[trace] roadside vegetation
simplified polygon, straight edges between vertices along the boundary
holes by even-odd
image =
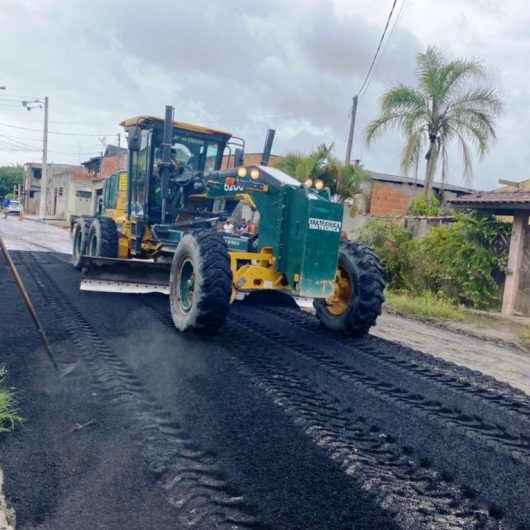
[[[6,374],[5,368],[0,368],[0,432],[13,431],[17,423],[21,422],[22,418],[17,413],[16,406],[16,402],[11,391],[5,386]]]
[[[23,165],[12,165],[10,166],[0,166],[0,197],[12,199],[14,198],[13,190],[16,185],[22,184],[23,178]]]
[[[309,178],[313,180],[319,179],[323,181],[326,187],[330,189],[331,194],[337,194],[343,199],[347,199],[360,191],[360,183],[367,178],[368,174],[362,167],[353,165],[347,166],[342,163],[333,155],[334,145],[321,144],[312,152],[308,155],[297,153],[289,153],[274,165],[279,169],[291,176],[302,182]]]
[[[448,316],[450,305],[458,312],[458,306],[476,309],[496,309],[500,306],[501,286],[506,266],[511,225],[499,222],[494,217],[475,214],[460,214],[454,224],[434,228],[427,236],[421,239],[413,239],[411,231],[392,221],[373,219],[362,229],[360,241],[372,247],[381,260],[390,294],[389,301],[408,308],[413,312],[423,310],[431,314],[434,306]],[[415,305],[406,299],[411,297],[417,299]]]
[[[470,314],[465,312],[465,310],[446,298],[428,291],[415,295],[405,292],[388,290],[385,294],[385,303],[390,310],[400,314],[419,317],[427,319],[438,319],[456,321],[462,321],[470,319]]]

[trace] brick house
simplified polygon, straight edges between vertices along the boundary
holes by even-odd
[[[96,211],[98,203],[102,195],[104,182],[110,176],[117,171],[127,171],[128,149],[112,145],[107,145],[105,151],[102,156],[93,157],[82,163],[89,178],[91,190],[91,201],[90,212],[92,213]]]
[[[361,188],[363,193],[367,199],[367,213],[372,216],[377,217],[401,217],[407,215],[410,204],[415,197],[424,189],[424,181],[397,175],[368,171],[369,179],[361,184]],[[474,193],[474,189],[448,184],[443,185],[436,181],[433,185],[434,194],[441,195],[442,189],[444,193],[444,200],[450,200],[467,194]]]

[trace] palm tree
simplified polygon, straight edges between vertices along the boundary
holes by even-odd
[[[406,175],[418,162],[420,155],[426,147],[425,195],[427,202],[431,204],[433,180],[440,160],[442,164],[442,180],[445,181],[448,165],[448,146],[454,139],[459,145],[462,158],[465,179],[472,177],[472,164],[470,144],[474,144],[480,157],[484,155],[495,138],[495,121],[501,110],[502,105],[495,89],[469,84],[485,76],[484,68],[477,62],[460,59],[446,62],[440,51],[430,46],[424,53],[418,54],[418,88],[401,85],[392,89],[383,95],[381,103],[381,115],[369,124],[365,133],[366,140],[369,144],[382,133],[390,129],[400,129],[407,139],[402,152],[401,166]]]
[[[302,182],[309,178],[313,180],[320,179],[324,182],[325,186],[329,188],[332,194],[337,193],[342,199],[347,198],[358,192],[361,181],[367,178],[367,174],[361,167],[355,166],[344,166],[333,154],[334,144],[327,145],[322,143],[308,155],[297,153],[290,153],[286,155],[279,161],[274,166]]]

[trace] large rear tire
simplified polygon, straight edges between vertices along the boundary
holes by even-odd
[[[105,217],[101,217],[93,220],[90,229],[87,248],[88,255],[96,257],[101,257],[116,258],[118,254],[118,234],[116,225],[113,219]]]
[[[227,247],[222,236],[209,228],[184,235],[179,244],[173,257],[170,278],[170,302],[172,319],[177,329],[181,331],[192,329],[209,333],[214,333],[222,326],[226,319],[229,309],[232,286],[232,275]]]
[[[339,252],[338,265],[334,292],[329,298],[314,300],[314,307],[318,317],[323,325],[329,329],[345,332],[355,336],[364,336],[376,322],[377,318],[381,313],[384,300],[384,282],[382,268],[376,255],[368,248],[362,245],[348,241],[342,243]]]
[[[91,219],[80,218],[76,220],[73,226],[72,233],[72,263],[75,269],[81,269],[81,257],[86,254],[87,244],[89,235]]]

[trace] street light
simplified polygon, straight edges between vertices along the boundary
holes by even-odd
[[[46,217],[47,209],[46,207],[47,203],[47,188],[48,184],[47,173],[47,154],[48,132],[48,97],[46,96],[44,100],[36,99],[28,101],[24,100],[21,102],[23,107],[30,111],[36,108],[44,109],[44,120],[43,143],[42,165],[41,176],[41,189],[39,205],[39,216],[42,220]]]
[[[40,99],[30,100],[32,101],[22,100],[21,102],[22,106],[27,110],[30,111],[34,108],[43,108],[43,103]]]

